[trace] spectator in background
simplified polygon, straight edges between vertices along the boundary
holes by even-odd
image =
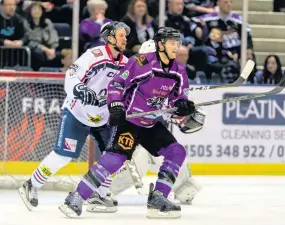
[[[147,5],[149,14],[152,18],[156,18],[159,14],[159,1],[155,0],[147,0]]]
[[[185,46],[181,45],[178,50],[176,60],[181,63],[185,65],[187,74],[189,79],[192,80],[194,80],[196,76],[196,72],[194,67],[189,65],[188,63],[189,55],[189,49]]]
[[[218,0],[219,12],[215,12],[210,14],[206,14],[202,16],[192,18],[193,23],[191,27],[195,34],[196,38],[204,43],[208,41],[210,43],[211,42],[212,47],[218,48],[225,50],[231,51],[233,55],[236,53],[240,55],[241,40],[242,24],[242,17],[237,14],[232,12],[232,0]],[[251,30],[248,24],[247,26],[246,24],[248,33],[247,37],[248,41],[248,48],[253,48],[253,46],[251,34]],[[220,31],[221,41],[211,39],[211,32],[213,28],[215,32]],[[214,38],[218,35],[213,35]]]
[[[19,15],[15,13],[16,11],[16,0],[0,0],[0,46],[17,47],[22,47],[25,43],[26,42],[24,25],[23,24],[23,20]]]
[[[200,16],[204,14],[209,14],[218,11],[218,9],[216,6],[215,8],[217,0],[184,0],[186,11],[185,9],[185,13],[189,18],[197,16]]]
[[[108,5],[108,9],[106,11],[106,16],[110,18],[115,21],[120,21],[122,18],[126,13],[128,6],[130,2],[130,0],[106,0],[106,1]]]
[[[279,57],[276,55],[270,55],[265,59],[263,71],[259,71],[257,72],[255,77],[256,81],[256,83],[261,84],[278,84],[284,74],[282,72],[282,66]]]
[[[64,67],[60,68],[60,72],[61,72],[65,73],[67,70],[72,64],[72,49],[63,49],[61,52],[61,57],[62,57],[61,61],[63,66]]]
[[[41,66],[47,66],[49,61],[53,60],[56,56],[56,49],[59,44],[59,40],[58,35],[51,21],[44,16],[44,9],[41,4],[41,2],[33,2],[27,10],[28,14],[27,20],[25,21],[25,25],[27,30],[28,42],[28,46],[30,47],[32,54],[32,66],[34,70],[38,70]]]
[[[153,20],[149,15],[147,9],[146,1],[144,0],[132,0],[129,5],[128,8],[127,14],[123,17],[121,21],[122,21],[131,28],[131,32],[127,38],[128,40],[127,45],[127,49],[125,53],[128,57],[137,53],[138,53],[142,43],[150,39],[152,39],[157,28],[157,27]]]
[[[168,10],[166,14],[165,22],[165,26],[174,28],[175,29],[179,31],[180,31],[182,40],[187,37],[189,37],[191,36],[190,25],[190,19],[182,14],[183,12],[184,7],[184,3],[183,0],[169,0],[168,3]]]
[[[232,0],[218,0],[219,12],[215,12],[210,14],[206,14],[202,16],[192,18],[193,23],[191,26],[191,28],[194,33],[196,38],[196,42],[202,45],[203,44],[216,50],[216,53],[218,61],[213,63],[215,63],[214,72],[221,73],[217,70],[223,68],[226,72],[222,78],[225,83],[232,82],[235,80],[238,75],[238,70],[234,69],[234,70],[224,68],[229,64],[229,67],[233,67],[238,68],[238,60],[240,57],[241,43],[242,21],[242,17],[237,14],[232,12]],[[253,46],[250,27],[246,24],[248,33],[247,36],[248,48],[252,50]],[[211,70],[207,70],[207,77],[211,77]],[[219,67],[218,63],[223,64]],[[235,71],[235,73],[229,72],[230,71]],[[236,64],[236,66],[232,65]]]
[[[90,16],[89,18],[83,20],[80,24],[79,32],[80,36],[80,48],[82,51],[86,51],[89,47],[90,48],[104,44],[104,42],[100,40],[100,34],[101,26],[106,23],[111,21],[112,20],[105,17],[105,12],[108,6],[106,2],[103,0],[90,0],[87,2],[87,6]]]
[[[72,21],[72,9],[74,0],[43,0],[45,1],[41,1],[43,6],[45,10],[45,16],[55,23],[67,23],[71,25]],[[21,0],[21,5],[23,5],[23,10],[25,10],[35,1],[27,0]],[[79,0],[80,2],[80,12],[82,11],[86,4],[86,0]]]

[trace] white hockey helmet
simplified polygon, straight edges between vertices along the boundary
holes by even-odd
[[[149,40],[144,42],[141,46],[138,53],[142,54],[147,53],[155,52],[156,51],[155,47],[155,43],[153,39],[152,41],[151,39]]]

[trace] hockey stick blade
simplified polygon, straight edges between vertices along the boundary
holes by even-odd
[[[251,73],[254,68],[255,64],[254,61],[250,60],[248,60],[242,72],[236,81],[227,85],[211,86],[209,85],[197,87],[194,86],[189,88],[189,91],[200,91],[216,89],[226,88],[237,87],[241,85],[246,81],[248,77]]]
[[[148,195],[148,192],[145,187],[141,177],[137,169],[136,163],[132,160],[127,160],[126,163],[126,165],[130,173],[131,177],[133,181],[133,183],[138,193],[138,194],[143,195]]]
[[[285,87],[285,77],[283,77],[279,83],[277,87],[276,87],[270,91],[262,93],[259,93],[241,96],[228,98],[217,100],[211,101],[195,104],[196,107],[205,106],[207,106],[219,104],[223,104],[229,102],[233,102],[251,99],[264,97],[267,96],[274,95],[280,93]],[[148,115],[158,114],[165,113],[171,113],[176,111],[177,109],[175,106],[174,108],[170,108],[161,110],[157,110],[148,112],[139,113],[135,113],[131,115],[128,115],[127,118],[133,118],[142,117]]]
[[[223,104],[229,102],[233,102],[245,100],[259,98],[263,97],[277,94],[281,92],[285,87],[285,78],[283,77],[279,83],[277,87],[276,87],[270,91],[262,93],[251,94],[242,96],[228,98],[217,100],[201,103],[196,104],[196,106],[207,106],[219,104]]]

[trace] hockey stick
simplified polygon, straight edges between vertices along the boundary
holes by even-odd
[[[241,85],[246,81],[248,77],[251,73],[253,69],[255,64],[254,61],[250,60],[248,60],[245,66],[237,80],[235,82],[225,85],[221,85],[215,86],[207,85],[198,87],[194,86],[189,88],[188,90],[191,91],[200,91],[216,89],[226,88],[237,87]],[[105,100],[107,96],[106,95],[102,95],[97,97],[97,100]]]
[[[255,65],[254,61],[250,60],[248,60],[245,66],[237,80],[234,82],[226,85],[212,86],[209,85],[197,87],[194,86],[189,88],[189,91],[194,91],[201,90],[201,91],[214,89],[229,88],[233,87],[237,87],[241,85],[246,81],[248,77],[251,73]]]
[[[205,106],[207,106],[219,104],[223,104],[229,102],[234,102],[251,99],[264,97],[267,96],[274,95],[280,93],[285,87],[285,79],[283,76],[282,78],[277,87],[276,87],[270,91],[262,93],[259,93],[241,96],[228,98],[217,100],[211,101],[195,104],[196,107]],[[174,108],[170,108],[166,109],[151,111],[152,112],[135,113],[127,116],[127,118],[132,118],[143,117],[143,116],[156,114],[163,113],[171,113],[176,111],[177,109],[175,106]]]
[[[134,160],[127,160],[126,163],[126,165],[130,173],[134,185],[136,190],[137,190],[138,194],[143,195],[148,195],[148,191],[145,188],[144,184],[140,175],[137,169],[136,162],[135,164]]]

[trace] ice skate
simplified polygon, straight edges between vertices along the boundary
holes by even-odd
[[[163,193],[157,190],[152,190],[154,189],[154,185],[152,182],[150,185],[149,195],[147,205],[148,210],[147,214],[147,218],[155,219],[166,218],[177,218],[181,217],[181,207],[177,205],[176,205],[163,196]]]
[[[111,193],[108,193],[106,197],[104,198],[100,196],[97,192],[94,192],[91,197],[87,200],[87,209],[85,209],[89,212],[102,213],[113,213],[117,211],[117,207],[118,203],[117,200],[113,200],[111,197]]]
[[[38,193],[36,188],[32,186],[31,180],[30,179],[23,183],[23,184],[18,190],[19,193],[22,199],[26,206],[30,211],[35,207],[37,207],[38,203]]]
[[[59,206],[59,209],[68,217],[73,218],[77,218],[81,215],[82,211],[83,201],[84,201],[83,199],[77,191],[73,192],[70,192],[66,199],[65,198],[65,202],[63,205]]]

